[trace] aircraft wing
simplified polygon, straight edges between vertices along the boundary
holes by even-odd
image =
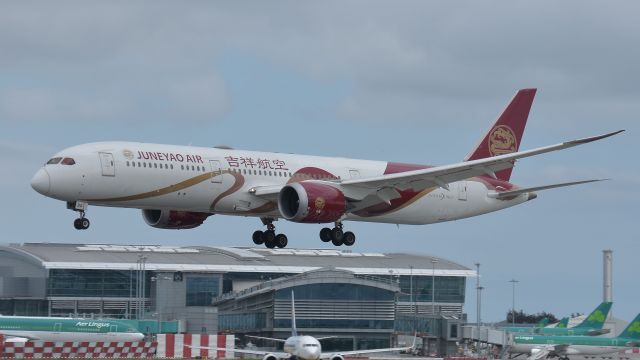
[[[206,349],[212,351],[221,351],[238,353],[255,355],[264,356],[268,354],[271,354],[275,356],[280,359],[288,359],[292,355],[284,352],[274,352],[255,350],[228,348],[208,347],[200,346],[184,345],[193,349]]]
[[[516,160],[554,151],[561,150],[599,140],[618,134],[624,130],[618,131],[596,136],[569,141],[553,145],[486,158],[446,165],[398,173],[383,175],[371,178],[346,180],[339,183],[339,187],[343,190],[346,196],[353,200],[362,200],[373,192],[384,192],[380,197],[387,202],[394,198],[393,192],[398,193],[393,189],[420,191],[430,187],[439,187],[448,188],[447,184],[453,182],[467,179],[474,176],[487,175],[495,178],[495,172],[513,167]]]
[[[259,339],[268,340],[279,342],[283,342],[284,344],[285,340],[283,339],[274,338],[264,337],[248,335],[244,335],[247,337]]]
[[[487,195],[492,198],[502,199],[517,196],[521,194],[550,189],[581,184],[604,181],[609,179],[593,179],[591,180],[587,180],[571,182],[561,183],[541,186],[524,188],[519,188],[515,190],[499,192],[491,192]]]

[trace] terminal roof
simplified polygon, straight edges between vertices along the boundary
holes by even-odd
[[[191,246],[181,247],[154,245],[80,244],[58,243],[25,243],[0,246],[0,252],[8,252],[25,257],[48,269],[107,269],[120,270],[139,269],[140,260],[144,259],[146,270],[165,271],[249,272],[278,273],[300,273],[325,268],[344,269],[358,274],[379,275],[400,275],[475,276],[475,271],[449,260],[430,255],[395,253],[356,252],[342,249],[277,249],[212,246]]]

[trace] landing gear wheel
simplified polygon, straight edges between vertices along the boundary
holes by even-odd
[[[268,243],[271,243],[276,244],[274,243],[275,237],[275,232],[272,230],[268,230],[264,232],[263,231],[262,239],[263,243],[264,243],[269,247]],[[273,248],[273,245],[272,247],[269,248]]]
[[[275,238],[274,239],[266,240],[264,243],[267,248],[272,249],[276,247]]]
[[[78,230],[84,230],[88,229],[90,225],[90,221],[86,218],[78,218],[74,220],[74,228]]]
[[[331,240],[332,244],[335,246],[340,246],[344,243],[343,242],[342,238],[335,238]]]
[[[342,242],[343,232],[341,228],[337,227],[336,227],[331,230],[331,239],[334,244],[334,245],[338,246],[342,244]],[[339,245],[336,245],[336,241],[339,241]]]
[[[283,248],[287,246],[288,242],[287,236],[284,234],[278,234],[275,238],[274,243],[275,241],[275,245],[279,248]]]
[[[324,227],[326,228],[322,228],[320,232],[320,239],[324,242],[328,242],[332,240],[332,235],[331,230],[332,229]]]
[[[264,243],[263,236],[263,231],[258,230],[254,232],[252,236],[252,239],[255,245],[260,245]]]
[[[354,245],[356,239],[354,233],[350,231],[348,231],[343,234],[342,239],[343,244],[347,246],[351,246]]]

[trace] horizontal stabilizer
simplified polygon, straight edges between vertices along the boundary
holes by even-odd
[[[533,187],[525,188],[520,188],[515,190],[499,192],[492,192],[487,195],[490,197],[499,199],[510,198],[521,194],[550,189],[569,186],[583,184],[608,180],[609,179],[593,179],[591,180],[587,180],[572,182],[554,184],[542,186]]]

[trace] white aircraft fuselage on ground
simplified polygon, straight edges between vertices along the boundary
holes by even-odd
[[[390,162],[200,147],[128,142],[97,142],[70,147],[57,153],[35,175],[30,185],[41,194],[67,202],[69,208],[81,212],[74,224],[77,229],[85,229],[90,225],[84,214],[88,205],[134,208],[142,209],[145,221],[151,226],[170,229],[184,229],[199,226],[211,214],[260,217],[268,231],[256,231],[252,237],[256,244],[264,243],[269,247],[286,247],[287,239],[284,234],[276,234],[272,221],[282,218],[300,223],[334,223],[336,227],[323,229],[320,234],[322,241],[331,241],[336,245],[354,245],[354,233],[341,231],[344,220],[402,224],[428,224],[465,218],[507,208],[535,198],[534,191],[586,182],[575,182],[520,189],[508,181],[516,160],[601,139],[617,133],[612,133],[519,152],[518,149],[536,89],[520,90],[479,144],[462,162],[443,166],[416,165]]]

